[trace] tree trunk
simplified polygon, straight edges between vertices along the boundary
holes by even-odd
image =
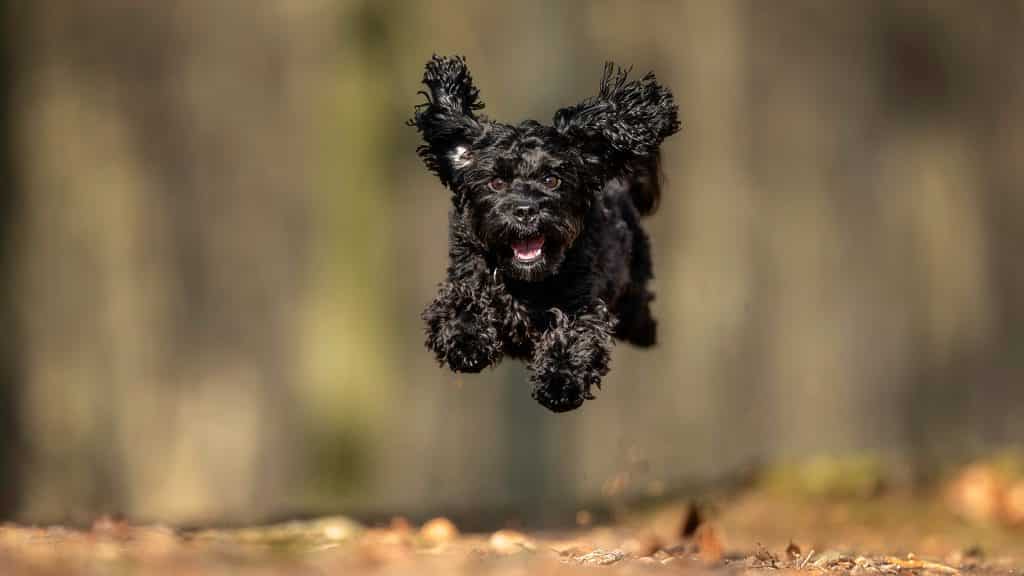
[[[17,274],[25,335],[25,431],[30,456],[21,474],[26,481],[21,516],[33,519],[84,519],[105,511],[170,521],[264,517],[288,507],[301,461],[289,385],[295,371],[290,317],[302,283],[306,199],[304,107],[292,79],[295,41],[304,31],[266,1],[236,11],[233,4],[179,3],[141,4],[127,0],[101,0],[85,3],[30,3],[21,25],[25,30],[17,135],[23,156],[25,207]]]
[[[13,291],[17,276],[14,266],[15,228],[20,201],[17,182],[14,131],[15,108],[13,103],[15,66],[14,53],[18,38],[14,8],[4,1],[0,1],[0,324],[4,331],[0,341],[0,438],[4,439],[0,444],[0,519],[8,518],[16,509],[20,482],[20,400],[21,384],[18,364],[20,336]]]

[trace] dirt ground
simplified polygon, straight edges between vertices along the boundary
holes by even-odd
[[[342,517],[235,530],[177,531],[167,527],[130,525],[104,518],[88,530],[7,526],[0,528],[0,574],[105,574],[230,575],[411,574],[418,576],[458,574],[664,574],[684,572],[696,574],[932,574],[936,575],[1017,574],[1024,565],[1024,530],[985,515],[989,485],[969,478],[952,505],[948,497],[899,494],[847,498],[788,496],[764,489],[750,490],[698,506],[688,503],[665,503],[643,512],[633,511],[610,525],[592,525],[589,512],[580,511],[577,528],[562,532],[525,533],[509,530],[466,535],[447,519],[438,518],[417,526],[399,517],[384,526],[364,526]]]

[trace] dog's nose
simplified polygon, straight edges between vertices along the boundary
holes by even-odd
[[[532,204],[522,204],[515,207],[513,211],[515,218],[521,222],[526,222],[533,219],[537,216],[537,207]]]

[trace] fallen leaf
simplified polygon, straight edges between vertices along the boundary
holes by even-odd
[[[530,551],[535,550],[535,545],[522,533],[511,530],[500,530],[493,533],[489,540],[489,545],[491,549],[500,554],[512,554],[526,550]]]
[[[329,519],[324,520],[320,525],[323,537],[329,541],[335,542],[348,539],[354,536],[358,530],[358,526],[346,519],[337,518]]]
[[[723,558],[724,552],[724,545],[721,537],[712,524],[703,524],[697,530],[695,536],[695,540],[697,544],[700,558],[706,564],[716,564]]]
[[[954,512],[971,521],[986,523],[999,519],[1002,514],[1002,505],[1007,486],[1005,478],[993,466],[985,464],[973,464],[965,469],[952,481],[947,490],[947,501]]]
[[[431,519],[420,528],[420,536],[427,542],[435,545],[448,542],[458,537],[459,532],[455,525],[449,519],[442,517]]]

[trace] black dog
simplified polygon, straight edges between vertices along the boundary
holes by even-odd
[[[478,372],[507,355],[529,361],[534,399],[554,412],[577,409],[607,373],[613,336],[645,347],[655,343],[656,325],[648,307],[653,296],[646,286],[652,275],[649,242],[639,218],[654,211],[660,196],[659,145],[680,128],[673,96],[649,74],[638,80],[628,80],[628,72],[606,64],[598,96],[556,112],[553,127],[529,120],[515,126],[493,122],[477,112],[484,107],[463,57],[432,57],[424,74],[426,102],[418,106],[410,123],[420,131],[425,142],[417,151],[429,169],[454,193],[449,225],[450,263],[438,295],[425,311],[427,344],[441,364],[457,372]]]

